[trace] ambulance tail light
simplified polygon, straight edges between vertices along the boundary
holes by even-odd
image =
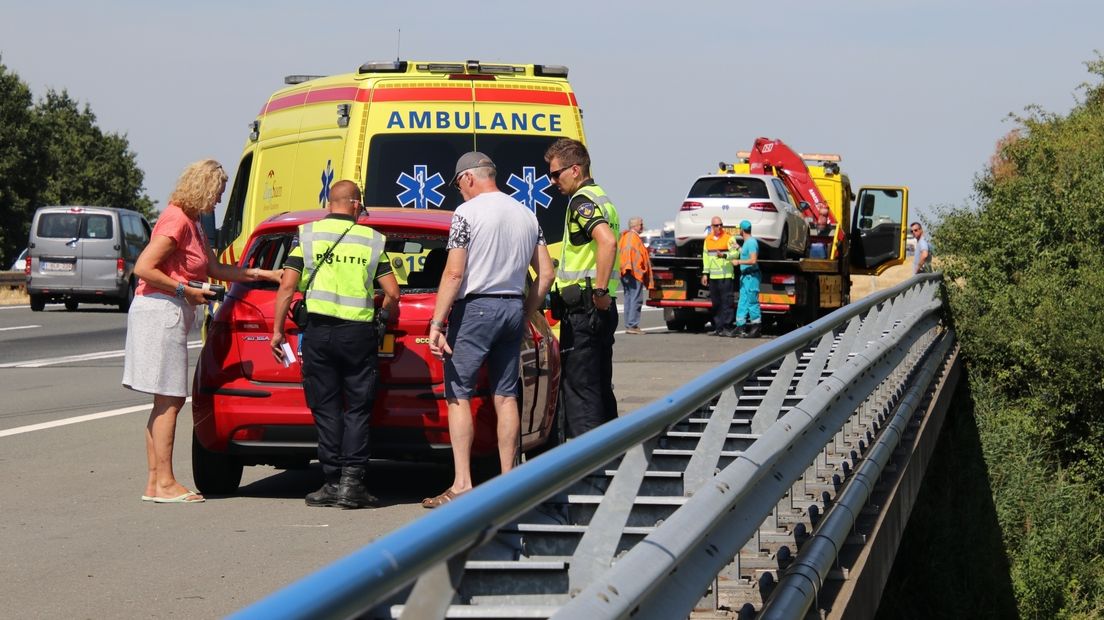
[[[397,61],[373,61],[367,62],[361,65],[358,70],[358,74],[373,73],[406,73],[408,65],[406,61]]]
[[[680,207],[680,211],[690,211],[700,209],[703,207],[702,203],[694,201],[684,201]]]
[[[749,205],[748,206],[749,209],[762,212],[777,212],[777,208],[773,203],[769,202],[756,202]]]
[[[554,77],[567,78],[569,69],[565,66],[561,65],[534,65],[534,75],[539,76]]]

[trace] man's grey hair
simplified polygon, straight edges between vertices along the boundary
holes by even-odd
[[[643,221],[642,217],[637,216],[635,217],[631,217],[628,222],[629,228],[634,227],[639,225],[643,226]]]
[[[483,166],[481,167],[474,168],[469,171],[477,178],[488,179],[494,179],[496,176],[496,168],[492,166]]]

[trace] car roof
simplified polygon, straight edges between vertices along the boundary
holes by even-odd
[[[362,214],[358,220],[359,224],[375,227],[393,229],[398,228],[411,231],[442,232],[448,231],[453,215],[453,211],[430,209],[415,209],[396,207],[369,207],[366,215]],[[330,211],[323,209],[317,210],[289,212],[273,216],[258,225],[254,232],[254,236],[262,234],[294,229],[301,225],[323,219]]]

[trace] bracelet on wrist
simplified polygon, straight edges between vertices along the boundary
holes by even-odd
[[[446,325],[443,321],[434,320],[430,320],[430,323],[431,327],[435,327],[442,330],[445,329]]]

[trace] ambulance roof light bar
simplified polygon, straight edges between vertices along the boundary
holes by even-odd
[[[394,61],[370,61],[361,65],[358,70],[358,74],[371,73],[403,73],[407,71],[407,62],[396,60]]]
[[[568,67],[561,65],[534,65],[534,74],[538,76],[556,77],[567,78],[568,74]]]
[[[284,81],[285,85],[295,85],[316,79],[326,77],[322,75],[294,74],[285,76]]]

